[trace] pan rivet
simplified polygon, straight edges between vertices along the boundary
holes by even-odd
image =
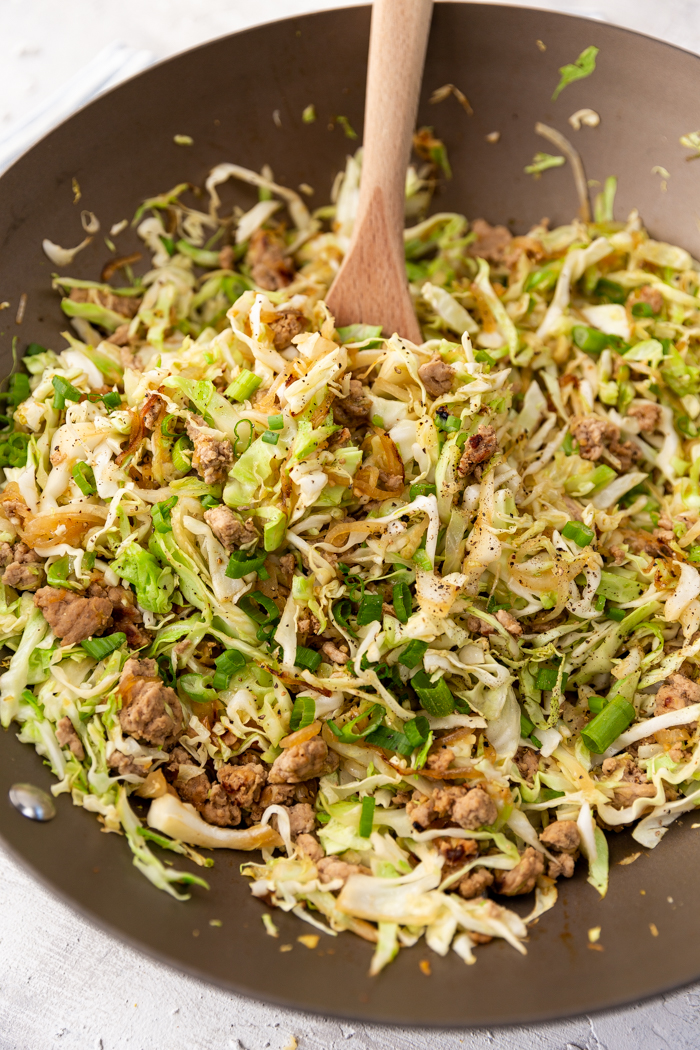
[[[29,783],[17,783],[10,788],[9,795],[10,801],[21,814],[29,819],[45,822],[54,818],[56,814],[55,804],[51,796],[41,789]]]

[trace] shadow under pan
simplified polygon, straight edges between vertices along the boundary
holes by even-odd
[[[217,853],[208,892],[196,888],[185,905],[156,890],[135,870],[124,838],[101,834],[95,817],[59,797],[57,819],[43,826],[23,819],[6,799],[11,783],[27,780],[48,789],[52,779],[40,758],[11,731],[0,734],[0,833],[7,846],[50,888],[106,929],[166,963],[229,989],[301,1009],[398,1024],[479,1025],[543,1020],[613,1006],[679,986],[700,977],[700,841],[689,814],[670,830],[662,846],[625,867],[616,862],[638,848],[627,834],[611,835],[611,888],[602,902],[582,873],[561,885],[559,905],[532,927],[525,958],[501,941],[477,950],[477,964],[468,968],[453,952],[443,960],[421,945],[407,950],[375,980],[366,977],[372,948],[353,936],[323,937],[314,951],[296,941],[309,927],[278,911],[279,940],[264,934],[261,906],[238,873],[241,854]],[[0,315],[1,371],[10,372],[12,337],[58,347],[65,322],[50,284],[52,265],[40,249],[43,237],[69,247],[83,238],[71,185],[76,178],[83,194],[80,204],[99,215],[103,230],[132,215],[139,201],[186,180],[201,186],[210,167],[229,160],[258,170],[267,162],[282,184],[313,186],[315,207],[327,202],[334,176],[356,146],[331,119],[343,114],[361,136],[370,9],[352,8],[282,21],[220,39],[156,66],[90,104],[36,145],[0,179],[0,297],[13,305]],[[696,129],[700,59],[665,44],[599,23],[551,13],[475,4],[439,3],[435,10],[418,119],[446,141],[454,173],[432,206],[508,224],[519,233],[546,216],[555,224],[572,220],[578,205],[568,165],[534,180],[522,171],[535,152],[548,146],[533,133],[536,120],[552,124],[575,140],[590,179],[618,176],[617,217],[637,206],[652,234],[700,255],[698,227],[700,164],[688,164],[678,137]],[[550,101],[560,68],[591,44],[600,48],[595,73]],[[70,274],[93,279],[110,257],[99,235],[76,259]],[[430,106],[430,93],[449,82],[466,92],[475,113],[470,118],[454,98]],[[584,106],[601,114],[600,127],[572,132],[567,117]],[[132,230],[120,236],[119,251],[126,254],[139,246]],[[228,198],[250,207],[252,189],[243,186]],[[14,323],[20,294],[28,295],[23,325]],[[312,102],[319,118],[304,125],[300,114]],[[668,169],[668,191],[663,193],[654,165]],[[601,925],[599,945],[590,948],[587,930]],[[175,134],[191,135],[193,147],[174,145]],[[424,976],[418,962],[429,957],[433,975]],[[485,140],[494,130],[501,133],[497,144]]]

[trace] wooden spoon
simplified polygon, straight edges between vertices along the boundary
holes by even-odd
[[[326,300],[338,326],[355,323],[381,324],[386,337],[396,333],[420,345],[422,338],[409,291],[405,268],[403,232],[406,169],[409,160],[433,4],[432,0],[374,0],[372,15],[367,83],[360,197],[351,243]]]

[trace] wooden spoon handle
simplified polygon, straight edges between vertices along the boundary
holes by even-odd
[[[410,154],[433,4],[432,0],[375,0],[372,15],[364,130],[362,176],[358,216],[359,225],[378,192],[381,197],[392,240],[403,234],[404,217],[405,176]]]
[[[432,12],[433,0],[374,0],[369,55],[360,196],[351,245],[326,301],[339,326],[359,322],[383,325],[385,335],[396,333],[417,343],[422,341],[406,280],[403,242],[405,183]]]

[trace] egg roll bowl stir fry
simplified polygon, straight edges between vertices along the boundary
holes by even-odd
[[[700,306],[698,265],[684,249],[650,239],[637,214],[613,222],[611,193],[594,222],[540,223],[525,236],[450,212],[425,216],[437,173],[429,161],[410,168],[406,198],[405,262],[425,342],[418,346],[365,323],[338,329],[323,300],[350,240],[360,172],[358,155],[336,182],[332,204],[312,212],[301,195],[233,163],[215,167],[198,195],[186,183],[142,204],[133,220],[151,268],[135,278],[137,255],[113,257],[97,281],[54,276],[67,322],[63,349],[30,344],[8,387],[0,450],[4,479],[0,493],[1,637],[9,653],[0,682],[0,716],[52,766],[58,793],[95,813],[104,830],[124,833],[140,871],[159,888],[181,899],[200,876],[164,861],[164,848],[207,868],[217,847],[256,851],[242,869],[255,895],[334,936],[347,929],[375,944],[372,974],[423,936],[432,950],[474,962],[474,947],[499,936],[523,953],[528,923],[556,903],[557,882],[580,868],[600,896],[608,883],[607,831],[630,827],[641,847],[654,848],[671,822],[700,801],[700,573]],[[223,205],[219,193],[230,178],[251,185],[260,198],[248,211]],[[530,915],[515,914],[507,898],[531,893]]]

